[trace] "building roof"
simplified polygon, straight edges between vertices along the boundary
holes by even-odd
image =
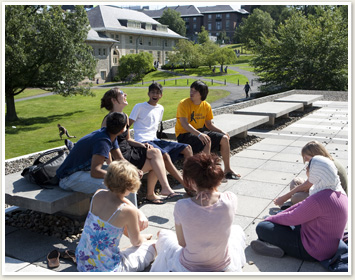
[[[104,34],[103,33],[99,33],[96,31],[92,29],[90,29],[87,36],[87,41],[95,41],[100,42],[113,43],[117,42],[117,41],[108,37]]]
[[[117,7],[113,6],[99,5],[92,9],[87,12],[88,18],[92,29],[98,32],[103,31],[118,31],[123,33],[136,34],[143,34],[151,36],[166,37],[181,39],[186,38],[178,34],[168,28],[167,32],[155,30],[144,30],[146,29],[128,27],[121,24],[119,20],[129,20],[137,22],[148,23],[155,24],[153,25],[164,26],[147,15],[141,12],[133,10],[128,9],[124,9]]]
[[[211,13],[232,12],[236,12],[244,14],[248,14],[248,12],[243,9],[234,10],[230,5],[218,5],[214,6],[198,7],[198,8],[193,5],[185,5],[181,6],[179,5],[177,6],[167,6],[158,10],[142,10],[142,12],[151,17],[155,19],[160,19],[163,13],[163,12],[169,8],[177,11],[181,14],[181,18],[182,17],[203,16],[204,13]]]

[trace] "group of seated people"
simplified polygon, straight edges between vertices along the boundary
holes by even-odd
[[[157,83],[150,84],[148,92],[149,101],[135,105],[129,117],[122,111],[127,104],[127,94],[117,88],[110,89],[101,100],[101,108],[106,108],[109,112],[102,121],[101,128],[81,138],[74,146],[56,174],[60,179],[60,188],[94,194],[79,243],[76,249],[77,270],[83,272],[132,272],[143,271],[151,264],[150,272],[240,272],[246,263],[245,250],[246,244],[243,229],[233,223],[237,208],[237,196],[230,191],[219,192],[218,188],[225,179],[239,180],[240,176],[231,169],[229,135],[218,128],[212,122],[213,116],[210,104],[206,100],[208,88],[202,81],[195,81],[190,88],[190,97],[182,100],[178,105],[175,130],[178,142],[160,140],[155,135],[162,120],[164,109],[158,102],[162,97],[162,86]],[[307,181],[297,178],[291,183],[294,187],[289,193],[274,200],[275,204],[280,206],[291,197],[294,205],[260,222],[256,229],[259,240],[251,241],[251,248],[262,255],[281,257],[285,254],[305,260],[320,261],[333,257],[343,236],[347,221],[348,208],[346,171],[330,155],[320,143],[312,141],[302,149],[302,156],[307,165]],[[140,187],[142,175],[147,171],[147,202],[161,205],[167,201],[177,201],[174,208],[175,232],[168,230],[159,230],[156,241],[150,234],[140,233],[148,227],[148,220],[142,211],[137,208],[136,193]],[[175,193],[167,181],[166,170],[184,186],[189,197],[184,199],[181,194]],[[123,234],[129,238],[132,246],[124,250],[118,247]],[[182,175],[174,166],[174,162],[180,158],[184,158]],[[155,185],[158,179],[162,188],[159,196],[155,193]],[[134,140],[130,136],[129,127],[134,124]],[[219,147],[221,158],[210,151]]]

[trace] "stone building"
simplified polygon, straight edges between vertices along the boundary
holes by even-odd
[[[87,43],[93,47],[93,54],[97,60],[97,73],[94,79],[100,82],[111,81],[118,71],[119,59],[124,55],[142,52],[148,52],[152,54],[154,61],[158,61],[161,66],[167,62],[167,54],[172,51],[179,39],[186,39],[150,17],[143,13],[138,11],[120,8],[112,6],[99,5],[87,12],[91,28],[88,34]]]
[[[180,6],[169,6],[156,10],[143,10],[141,11],[154,19],[160,19],[165,9],[171,9],[180,13],[181,18],[185,21],[186,31],[186,35],[190,40],[197,41],[197,33],[201,32],[201,28],[203,25],[211,37],[217,37],[223,31],[225,31],[228,37],[232,38],[236,28],[241,22],[243,18],[247,17],[249,13],[243,9],[234,10],[230,5],[221,5],[201,7],[196,7],[193,5],[186,5]]]

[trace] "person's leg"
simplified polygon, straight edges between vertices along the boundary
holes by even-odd
[[[137,272],[142,271],[147,267],[153,262],[156,255],[156,251],[154,247],[154,245],[156,241],[152,241],[148,241],[143,243],[138,247],[130,247],[123,251],[121,251],[123,257],[122,262],[123,271],[121,272]]]
[[[74,191],[86,193],[94,193],[99,189],[106,189],[105,185],[103,183],[104,179],[100,179],[91,177],[90,172],[91,171],[79,171],[74,173],[67,177],[60,179],[59,185],[62,189],[70,191]]]
[[[220,153],[224,164],[224,174],[228,174],[230,175],[225,177],[228,179],[238,179],[241,175],[236,173],[231,169],[230,162],[230,143],[228,137],[222,133],[209,131],[210,132],[206,132],[211,139],[212,150],[219,148],[220,149]]]
[[[285,226],[274,223],[267,221],[262,221],[257,225],[256,230],[259,240],[269,243],[276,246],[280,248],[288,255],[301,259],[310,261],[314,261],[315,259],[309,255],[303,246],[301,239],[300,226]]]
[[[183,154],[185,160],[190,157],[193,156],[193,152],[191,146],[189,145],[180,153]]]
[[[159,181],[162,187],[161,195],[169,195],[175,192],[171,189],[171,188],[168,182],[166,173],[165,168],[164,161],[161,154],[160,150],[156,149],[148,149],[147,152],[147,159],[142,169],[143,172],[147,172],[151,170],[153,170]]]
[[[181,173],[177,170],[175,166],[172,162],[170,157],[168,153],[164,153],[166,154],[163,154],[163,158],[166,170],[181,184],[184,185],[183,183],[183,179]]]

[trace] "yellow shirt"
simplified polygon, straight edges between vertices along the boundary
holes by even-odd
[[[189,132],[183,128],[180,121],[181,116],[188,119],[188,123],[196,129],[203,128],[206,120],[213,120],[213,115],[211,106],[207,101],[202,101],[200,105],[195,105],[190,98],[188,98],[181,100],[178,106],[177,110],[175,130],[176,138],[181,134]]]

